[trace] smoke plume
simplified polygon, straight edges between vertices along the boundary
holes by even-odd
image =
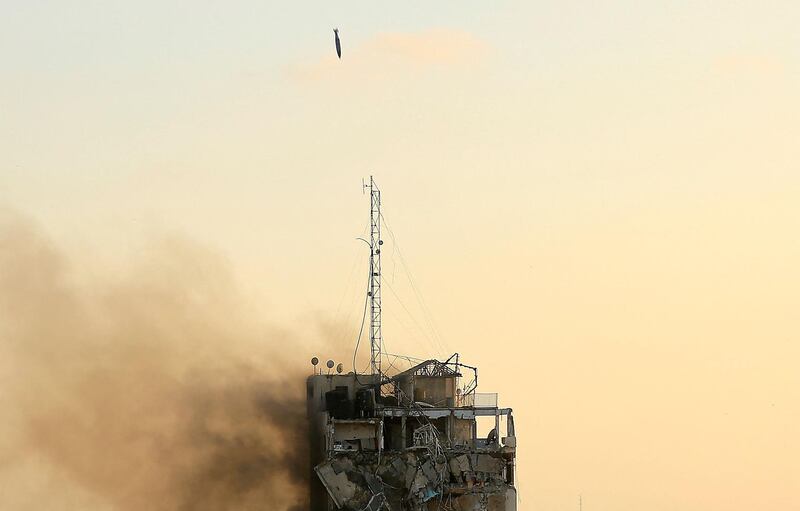
[[[67,257],[31,223],[10,212],[0,212],[0,462],[0,509],[118,511],[292,510],[307,508],[308,459],[303,388],[305,369],[298,369],[297,337],[260,319],[239,293],[223,259],[192,243],[167,239],[150,244],[134,264],[111,277],[99,277],[96,270]]]

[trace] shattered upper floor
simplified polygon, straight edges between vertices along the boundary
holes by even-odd
[[[308,382],[308,409],[311,426],[315,486],[312,490],[312,509],[384,510],[516,510],[516,492],[514,488],[514,467],[516,452],[516,440],[511,408],[498,408],[496,394],[477,394],[477,369],[461,364],[433,360],[423,362],[389,379],[368,375],[313,375]],[[494,427],[486,436],[478,437],[478,420],[481,416],[494,421]],[[462,368],[473,369],[476,377],[463,386],[458,385]],[[501,435],[501,422],[505,427]]]

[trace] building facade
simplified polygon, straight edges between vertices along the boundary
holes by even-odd
[[[516,441],[512,409],[499,407],[496,394],[477,393],[477,368],[459,363],[457,354],[445,361],[427,360],[393,376],[360,374],[314,374],[307,379],[307,398],[312,462],[311,511],[327,511],[337,509],[358,511],[401,510],[511,511],[516,509],[515,469]],[[485,435],[479,436],[479,422],[494,427]],[[464,372],[472,372],[472,378],[464,377]]]

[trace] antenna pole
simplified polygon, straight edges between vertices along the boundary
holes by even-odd
[[[371,249],[370,260],[370,284],[369,288],[370,310],[371,374],[381,376],[381,359],[382,341],[381,318],[381,247],[383,243],[381,239],[381,230],[380,191],[370,175],[369,187],[370,191],[370,245]]]

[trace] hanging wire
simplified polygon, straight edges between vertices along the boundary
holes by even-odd
[[[388,374],[392,369],[399,369],[394,365],[397,360],[396,356],[392,361],[388,361],[388,357],[389,356],[385,357],[388,363],[388,368],[387,366],[384,372]]]
[[[428,352],[429,348],[431,344],[429,339],[422,337],[420,337],[418,329],[414,327],[414,325],[408,323],[408,319],[403,315],[398,315],[392,308],[388,308],[387,311],[395,321],[395,324],[399,325],[402,329],[405,337],[412,339],[414,343],[417,347],[416,351],[422,353]],[[423,340],[428,342],[426,344]]]
[[[397,301],[405,311],[419,331],[423,336],[430,344],[434,351],[440,351],[436,343],[434,338],[430,336],[417,320],[413,314],[401,299],[392,286],[386,281],[384,281],[390,291]]]
[[[393,231],[386,221],[385,217],[381,213],[381,219],[383,223],[393,240],[393,245],[396,249],[403,267],[406,275],[423,313],[423,317],[426,321],[433,335],[434,340],[438,343],[438,349],[441,355],[444,348],[444,343],[432,318],[432,315],[424,300],[424,298],[416,285],[410,268],[406,261],[395,235]]]
[[[370,272],[365,293],[365,298],[364,305],[361,322],[359,329],[358,334],[356,345],[353,354],[353,370],[356,381],[361,385],[365,385],[358,380],[358,371],[356,366],[356,362],[357,354],[362,336],[366,317],[367,313],[367,308],[369,301],[369,286],[372,276],[371,272],[372,268],[370,266]]]
[[[342,303],[343,305],[352,287],[352,291],[356,291],[356,287],[352,285],[355,281],[355,277],[358,269],[363,261],[363,252],[359,250],[354,257],[352,266],[347,279],[345,287],[339,301],[334,317],[336,322],[334,328],[334,338],[338,340],[340,344],[355,334],[355,327],[351,323],[351,319],[356,308],[353,304],[347,308],[347,314],[341,314]],[[366,232],[369,223],[365,223],[362,233]],[[344,316],[344,322],[340,319]],[[356,297],[352,297],[351,300]]]
[[[426,303],[423,296],[415,282],[410,268],[407,263],[400,246],[393,231],[386,220],[385,215],[381,212],[380,217],[384,226],[389,233],[392,239],[393,247],[399,257],[402,266],[423,313],[423,317],[432,333],[432,338],[438,347],[436,349],[440,355],[450,351],[449,347],[442,337],[436,325],[431,312]]]
[[[403,360],[408,364],[409,368],[425,360],[403,355],[399,355],[387,352],[383,354],[386,358],[390,368],[399,369],[396,364],[398,360]],[[391,356],[392,360],[388,361]]]

